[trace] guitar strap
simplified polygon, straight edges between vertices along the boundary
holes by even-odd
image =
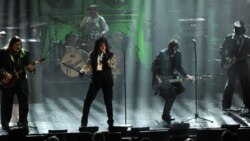
[[[15,71],[18,71],[21,67],[21,57],[20,59],[19,55],[13,55],[15,61],[14,62],[15,66],[13,67],[15,67]]]
[[[239,47],[238,52],[239,53],[243,47],[243,45],[245,41],[245,38],[244,35],[241,41],[241,43]]]

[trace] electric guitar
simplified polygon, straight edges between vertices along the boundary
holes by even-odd
[[[156,76],[155,80],[156,78],[156,83],[153,87],[153,89],[158,91],[161,88],[166,88],[171,87],[171,85],[172,83],[181,82],[188,80],[187,78],[173,78],[173,76],[162,76],[156,75],[155,78]],[[205,74],[195,78],[195,80],[209,80],[213,78],[213,76],[209,74]]]
[[[17,71],[18,70],[15,70],[11,72],[6,71],[3,69],[0,70],[0,86],[6,88],[10,88],[18,81],[19,77],[19,76],[28,66],[28,65],[24,67]],[[30,64],[34,65],[39,64],[45,61],[45,58],[40,58],[42,59],[37,60]],[[3,82],[2,80],[4,79],[8,81],[7,82]]]
[[[250,56],[247,56],[236,58],[234,55],[233,59],[232,57],[230,61],[225,58],[223,58],[221,62],[221,66],[223,70],[227,70],[234,64],[238,61],[246,59],[249,57],[250,57]]]

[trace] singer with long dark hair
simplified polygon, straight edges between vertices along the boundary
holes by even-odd
[[[92,103],[96,96],[99,90],[102,89],[105,104],[107,112],[108,119],[107,122],[109,126],[113,126],[114,121],[113,118],[113,107],[112,103],[113,91],[113,78],[112,71],[115,67],[115,57],[113,53],[109,50],[109,46],[107,38],[103,37],[101,37],[96,40],[95,45],[93,50],[90,54],[87,62],[82,68],[80,72],[82,75],[86,73],[91,69],[92,69],[91,83],[90,83],[88,91],[84,102],[82,119],[81,122],[81,127],[86,127],[88,122],[88,117],[91,103]]]

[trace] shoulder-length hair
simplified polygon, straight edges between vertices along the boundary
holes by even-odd
[[[168,49],[173,49],[173,47],[177,47],[178,50],[179,48],[179,43],[176,39],[172,39],[168,44]]]
[[[96,53],[98,53],[99,49],[99,48],[103,42],[106,46],[106,53],[110,53],[109,46],[109,44],[107,38],[103,37],[98,38],[95,42],[94,48],[93,52]]]
[[[12,37],[10,41],[9,40],[8,49],[12,49],[10,48],[17,42],[21,42],[21,38],[17,36],[13,36],[15,37]]]

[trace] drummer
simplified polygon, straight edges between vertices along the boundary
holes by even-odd
[[[96,39],[102,36],[106,36],[108,31],[109,31],[109,28],[103,16],[99,15],[98,10],[98,9],[97,5],[90,5],[87,10],[88,10],[90,15],[83,18],[80,23],[79,27],[82,29],[83,33],[83,37],[88,47],[87,51],[91,51],[92,50]]]
[[[76,35],[72,32],[68,33],[65,37],[65,41],[63,45],[64,47],[64,48],[63,52],[66,53],[70,51],[75,51],[78,45],[78,39],[79,39],[78,35]]]

